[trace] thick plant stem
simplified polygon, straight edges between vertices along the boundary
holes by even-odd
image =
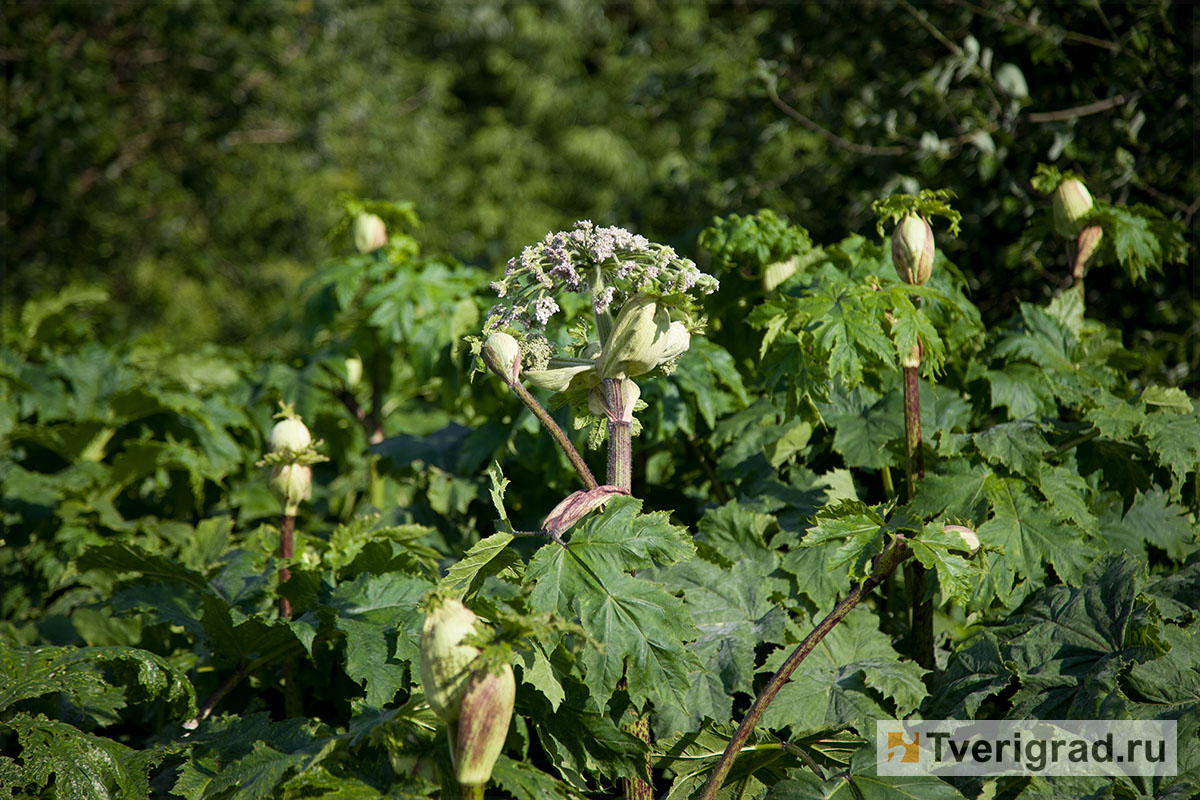
[[[607,419],[608,446],[607,483],[627,491],[631,490],[632,472],[632,408],[625,408],[624,378],[606,378],[603,382]],[[653,786],[646,780],[622,779],[624,800],[653,800]],[[649,746],[650,742],[649,723],[647,717],[639,717],[626,729]],[[651,771],[649,754],[647,756],[646,773],[649,780]],[[628,687],[626,679],[622,678],[618,685],[619,689]]]
[[[459,796],[461,800],[483,800],[484,796],[484,785],[466,785],[460,784],[460,792]]]
[[[294,543],[295,515],[286,513],[282,514],[281,523],[280,547],[279,554],[281,559],[287,561],[294,557]],[[288,618],[292,615],[290,603],[285,597],[279,596],[279,613],[281,617]],[[290,579],[290,571],[286,565],[280,568],[280,584]]]
[[[933,603],[924,597],[927,578],[924,567],[918,563],[914,562],[905,567],[905,578],[909,591],[909,599],[912,610],[911,629],[912,657],[924,669],[933,669],[935,665],[933,619]],[[908,498],[914,497],[917,490],[917,485],[924,475],[919,388],[919,359],[916,365],[903,366],[904,384],[906,445],[906,471]]]
[[[285,716],[291,718],[300,716],[302,704],[298,681],[298,670],[296,662],[289,657],[283,663],[284,696]],[[295,515],[284,512],[281,520],[280,557],[286,561],[293,559],[294,552]],[[279,596],[279,613],[281,618],[290,618],[292,609],[287,598]],[[280,583],[290,580],[290,571],[286,565],[280,569]]]
[[[543,425],[571,463],[587,489],[594,489],[599,485],[582,457],[561,428],[541,405],[519,381],[510,380],[500,365],[493,362],[485,351],[482,357],[487,366],[511,388],[518,397]]]
[[[625,396],[623,390],[623,382],[628,378],[606,378],[603,382],[608,418],[607,424],[608,444],[607,484],[631,491],[632,469],[632,409],[625,408]]]
[[[737,755],[742,749],[766,709],[806,657],[837,624],[867,595],[893,572],[895,568],[911,554],[902,536],[897,536],[888,548],[877,557],[872,574],[861,584],[851,590],[797,647],[766,685],[739,726],[713,771],[699,800],[714,800]]]

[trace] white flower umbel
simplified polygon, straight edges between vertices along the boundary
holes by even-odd
[[[528,330],[541,330],[560,309],[559,297],[568,292],[589,294],[593,310],[598,316],[615,312],[626,299],[638,293],[667,298],[670,306],[688,310],[695,296],[709,294],[718,289],[718,280],[699,270],[691,260],[679,256],[671,247],[655,243],[619,227],[598,227],[588,220],[575,222],[573,229],[548,234],[541,242],[525,247],[519,256],[510,260],[503,278],[490,284],[503,301],[492,309],[487,326],[489,330],[517,323]]]

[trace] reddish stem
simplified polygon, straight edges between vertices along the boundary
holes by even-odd
[[[294,554],[294,541],[295,515],[286,513],[282,516],[281,525],[280,550],[280,557],[286,561],[290,561]],[[281,617],[290,618],[292,609],[287,598],[279,596],[279,612]],[[290,571],[286,565],[280,568],[280,583],[285,582],[290,579]]]

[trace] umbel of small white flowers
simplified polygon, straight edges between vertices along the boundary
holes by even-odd
[[[575,223],[571,230],[549,233],[542,241],[524,248],[520,256],[509,260],[504,278],[490,284],[504,302],[491,309],[487,326],[489,330],[517,324],[528,330],[542,329],[561,308],[557,299],[567,292],[589,293],[594,313],[603,315],[636,293],[648,293],[675,301],[670,304],[686,309],[696,294],[710,294],[719,287],[716,279],[700,271],[690,259],[680,257],[671,247],[655,243],[619,227],[597,227],[587,219]]]

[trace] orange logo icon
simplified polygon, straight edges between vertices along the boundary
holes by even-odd
[[[905,742],[903,732],[888,732],[888,739],[887,743],[888,751],[887,761],[891,762],[895,755],[893,748],[903,748],[903,752],[900,758],[900,763],[919,763],[920,759],[919,739],[920,733],[915,731],[911,742]]]

